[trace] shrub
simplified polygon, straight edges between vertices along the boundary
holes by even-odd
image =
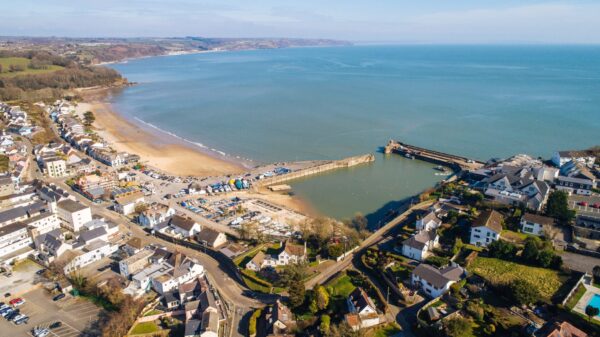
[[[540,300],[541,296],[535,287],[528,282],[524,280],[520,279],[514,279],[509,285],[509,289],[511,297],[518,303],[522,305],[527,305],[535,303]]]
[[[261,316],[262,312],[262,310],[260,309],[256,309],[258,310],[255,310],[249,320],[249,324],[248,331],[249,335],[252,336],[256,334],[257,328],[256,330],[257,325],[257,321],[260,316]]]

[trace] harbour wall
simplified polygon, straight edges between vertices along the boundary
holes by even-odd
[[[284,183],[284,182],[309,176],[343,168],[349,168],[355,166],[372,162],[376,159],[373,154],[364,154],[366,155],[355,156],[339,160],[329,161],[310,167],[305,168],[285,174],[277,176],[265,178],[254,183],[253,187],[261,187]]]

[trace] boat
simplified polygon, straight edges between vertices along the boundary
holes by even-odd
[[[414,159],[414,156],[410,155],[412,154],[407,153],[406,152],[405,157],[409,159]]]
[[[443,166],[439,165],[433,168],[438,171],[445,172],[446,170]]]

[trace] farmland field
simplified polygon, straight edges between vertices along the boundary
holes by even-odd
[[[44,69],[32,69],[28,68],[30,60],[26,58],[16,57],[5,57],[0,59],[0,65],[2,69],[0,73],[0,77],[12,77],[20,75],[26,75],[46,73],[53,72],[58,70],[63,69],[63,67],[54,65],[49,65]],[[24,70],[20,71],[10,72],[10,65],[19,66]]]
[[[549,300],[560,287],[563,282],[558,272],[554,270],[528,266],[498,259],[492,258],[478,257],[469,265],[469,270],[485,279],[495,286],[501,286],[508,285],[512,280],[520,279],[526,281],[536,288],[544,299]]]

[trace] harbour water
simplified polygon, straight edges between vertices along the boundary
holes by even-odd
[[[140,120],[220,153],[261,162],[315,159],[335,159],[360,154],[377,152],[390,138],[425,147],[484,160],[521,153],[547,157],[555,150],[584,148],[600,143],[600,46],[354,46],[350,47],[308,48],[211,53],[140,59],[112,66],[130,80],[138,83],[113,98],[115,109],[131,119]],[[375,220],[400,201],[434,184],[443,177],[436,176],[432,165],[399,157],[377,154],[376,163],[292,182],[294,191],[325,214],[340,218],[349,217],[359,211]]]

